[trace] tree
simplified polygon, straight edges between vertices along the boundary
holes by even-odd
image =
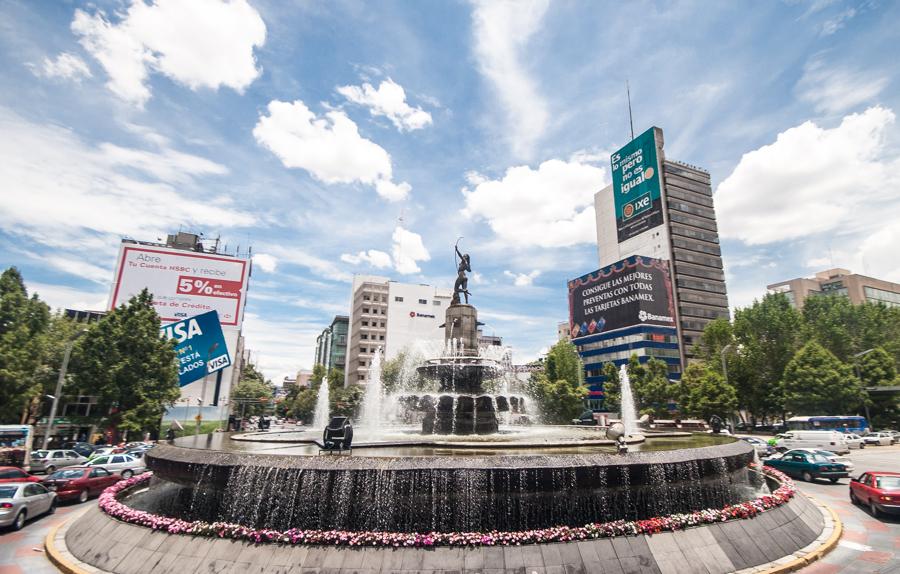
[[[264,375],[251,363],[245,365],[238,383],[231,392],[231,399],[241,402],[241,408],[236,410],[246,416],[256,416],[269,413],[270,401],[273,396],[274,389],[270,382],[266,381]]]
[[[310,380],[316,384],[317,384],[327,376],[327,370],[325,366],[317,363],[313,366],[312,374]]]
[[[333,390],[341,388],[344,386],[344,370],[337,368],[333,368],[328,371],[327,377],[329,385],[330,390]]]
[[[895,362],[892,356],[881,347],[876,347],[874,350],[856,359],[863,387],[900,386],[900,380]],[[869,405],[870,424],[874,428],[885,428],[894,427],[900,419],[900,392],[878,392],[880,393],[866,397]]]
[[[697,355],[705,361],[710,367],[720,371],[721,357],[722,351],[726,346],[734,343],[734,329],[730,321],[726,318],[717,318],[706,325],[696,348]]]
[[[785,408],[795,414],[824,415],[839,415],[856,413],[863,403],[864,393],[851,367],[843,363],[829,351],[816,341],[811,341],[799,350],[787,366],[784,373],[784,394]]]
[[[550,424],[567,424],[584,410],[584,400],[589,391],[584,384],[584,368],[575,346],[563,340],[551,347],[544,361],[544,370],[533,373],[528,385],[531,395],[537,402],[546,422]]]
[[[43,409],[47,404],[44,400],[48,394],[54,394],[66,347],[74,341],[84,326],[59,313],[51,316],[47,327],[35,341],[35,346],[41,349],[41,357],[33,375],[31,385],[23,393],[23,398],[26,402],[23,422],[27,424],[34,424],[40,416]],[[71,374],[64,383],[62,395],[72,395]]]
[[[667,364],[662,360],[651,358],[645,363],[640,363],[637,355],[633,353],[629,360],[628,369],[629,379],[638,412],[642,414],[650,414],[656,416],[666,416],[668,412],[668,401],[673,398],[677,389],[669,381]]]
[[[604,399],[603,406],[606,410],[616,412],[620,410],[621,399],[621,395],[619,375],[619,368],[612,362],[603,364],[602,373],[605,378],[603,385]]]
[[[722,375],[703,363],[693,363],[688,365],[678,385],[679,389],[678,396],[680,410],[686,415],[699,417],[707,421],[714,415],[718,415],[724,419],[733,413],[738,403],[737,394],[733,386],[727,383]]]
[[[785,294],[766,294],[761,301],[756,301],[749,307],[735,310],[734,337],[738,347],[733,355],[729,355],[728,379],[736,388],[740,407],[749,410],[754,420],[784,413],[782,382],[784,371],[799,345],[802,322],[799,313],[793,308]]]
[[[44,356],[44,343],[42,336],[50,321],[49,307],[39,299],[36,293],[29,298],[22,276],[14,266],[0,274],[0,421],[12,423],[22,421],[23,411],[31,401],[33,393],[28,391],[35,385],[35,374]]]
[[[110,422],[117,435],[119,430],[130,431],[157,430],[165,408],[179,398],[178,371],[173,341],[159,337],[160,320],[153,306],[152,295],[145,289],[90,327],[88,333],[79,339],[73,351],[71,368],[77,388],[85,394],[98,396],[100,403],[111,406]]]
[[[315,389],[311,388],[299,391],[294,399],[289,404],[289,415],[308,424],[312,421],[317,400],[317,392],[318,384]]]

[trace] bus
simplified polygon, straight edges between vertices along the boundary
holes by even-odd
[[[788,430],[834,430],[842,432],[863,435],[868,433],[870,429],[867,419],[861,416],[798,416],[787,419],[786,424]]]
[[[30,471],[31,454],[33,446],[34,430],[31,425],[0,425],[0,466],[17,466],[21,467],[26,471]]]

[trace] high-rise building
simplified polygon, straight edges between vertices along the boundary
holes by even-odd
[[[379,348],[383,351],[385,360],[396,357],[403,348],[417,341],[429,341],[442,342],[444,334],[440,327],[444,320],[444,313],[452,298],[452,290],[438,288],[424,284],[407,284],[391,281],[388,277],[356,275],[353,283],[345,366],[345,384],[366,384],[372,359]]]
[[[659,198],[652,198],[652,205],[644,210],[633,206],[643,198],[630,199],[627,194],[637,187],[628,187],[618,200],[613,194],[614,185],[607,186],[595,195],[599,264],[604,267],[633,255],[639,255],[668,260],[673,280],[677,329],[683,366],[693,355],[693,349],[707,323],[717,318],[730,316],[709,172],[701,168],[665,158],[663,130],[654,127],[635,139],[632,145],[643,138],[655,148],[655,161],[660,169]],[[658,169],[644,160],[644,173]],[[621,157],[624,167],[628,166],[626,157]]]
[[[801,309],[808,298],[819,295],[842,295],[848,297],[853,304],[860,304],[865,302],[876,303],[882,303],[889,307],[900,307],[900,284],[853,273],[847,269],[835,268],[816,273],[813,278],[797,278],[769,285],[768,290],[773,293],[784,293],[794,307]]]
[[[349,321],[349,316],[336,315],[330,326],[325,328],[317,338],[314,364],[323,366],[328,370],[335,368],[343,369],[345,364]]]

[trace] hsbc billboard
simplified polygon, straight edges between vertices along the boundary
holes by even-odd
[[[208,253],[129,243],[123,243],[120,250],[110,301],[110,310],[126,302],[146,287],[152,294],[155,308],[163,323],[179,321],[207,312],[216,311],[222,326],[240,328],[246,296],[250,262],[244,259]]]
[[[570,318],[570,335],[574,338],[611,331],[640,324],[645,324],[675,327],[675,306],[668,262],[664,260],[640,256],[633,256],[568,282]]]
[[[662,142],[658,141],[657,134],[661,139],[661,130],[652,127],[611,155],[611,163],[618,243],[620,243],[663,223],[661,191],[661,172],[657,151]]]

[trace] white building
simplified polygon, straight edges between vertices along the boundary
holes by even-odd
[[[422,340],[443,341],[443,331],[440,327],[444,322],[445,312],[452,299],[452,290],[438,288],[425,284],[409,284],[392,281],[386,277],[355,274],[353,283],[345,371],[345,384],[366,384],[372,358],[379,348],[383,350],[385,359],[392,359],[413,342]]]

